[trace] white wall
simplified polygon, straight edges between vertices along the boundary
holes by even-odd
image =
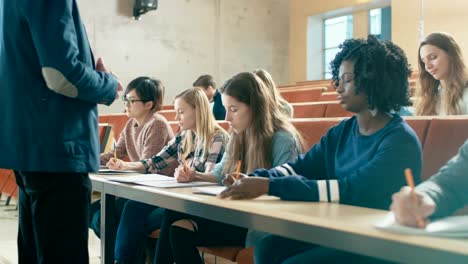
[[[320,15],[308,17],[307,38],[307,80],[316,80],[323,79],[323,64],[324,59],[323,48],[323,39],[324,35],[323,30],[323,17]]]
[[[125,85],[137,76],[148,75],[162,80],[166,87],[165,103],[170,104],[176,94],[189,87],[199,75],[207,73],[212,74],[220,85],[228,78],[241,71],[250,71],[256,68],[264,68],[271,72],[278,83],[285,83],[289,80],[288,59],[289,27],[289,0],[160,0],[158,10],[142,15],[140,22],[131,19],[133,0],[98,1],[94,0],[78,0],[82,17],[86,26],[90,41],[96,57],[103,56],[107,67],[118,74]],[[111,107],[101,106],[100,113],[111,113],[122,112],[123,106],[122,102],[115,102]]]

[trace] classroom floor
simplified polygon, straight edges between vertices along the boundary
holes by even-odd
[[[17,263],[17,250],[16,243],[18,220],[18,212],[16,209],[16,201],[12,200],[9,206],[5,206],[5,199],[0,199],[0,264],[13,264]],[[90,229],[89,238],[89,246],[90,264],[100,264],[100,241]],[[208,264],[215,263],[214,256],[210,255],[205,255],[205,263]],[[218,258],[216,262],[218,264],[231,264],[232,262]]]

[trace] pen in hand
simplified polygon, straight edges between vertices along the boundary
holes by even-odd
[[[241,161],[240,158],[237,162],[236,167],[236,171],[234,177],[234,178],[236,182],[239,178],[239,177],[241,166]]]
[[[117,161],[117,155],[116,148],[116,144],[114,141],[114,161]]]
[[[407,184],[410,188],[412,197],[416,202],[418,198],[415,193],[414,190],[415,187],[414,180],[411,170],[412,169],[407,168],[406,170],[405,168],[405,175]],[[417,223],[419,228],[424,228],[425,226],[425,224],[423,220],[419,217],[417,219]]]

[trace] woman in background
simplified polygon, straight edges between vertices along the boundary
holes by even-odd
[[[462,54],[460,48],[451,35],[441,32],[430,33],[420,44],[418,60],[420,88],[417,93],[416,115],[463,115],[468,114],[468,79]]]

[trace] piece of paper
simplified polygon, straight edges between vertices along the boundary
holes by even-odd
[[[382,230],[397,233],[413,235],[439,236],[442,237],[468,237],[468,216],[454,216],[443,218],[433,222],[429,223],[424,229],[405,226],[396,223],[393,213],[389,213],[385,218],[381,220],[374,224],[375,227]]]
[[[132,174],[137,173],[141,174],[141,172],[136,171],[124,170],[120,170],[104,169],[99,169],[98,174]]]
[[[181,188],[185,187],[202,186],[213,185],[217,185],[217,183],[208,182],[196,181],[185,183],[179,183],[174,179],[171,181],[151,181],[133,182],[136,184],[154,187],[165,188]]]
[[[220,194],[221,192],[225,190],[226,187],[224,186],[210,186],[206,187],[193,187],[192,190],[193,193],[204,194],[212,195],[216,196]]]
[[[176,181],[174,177],[167,176],[158,174],[138,174],[140,175],[123,176],[125,175],[118,176],[104,177],[107,179],[113,181],[126,183],[130,183],[154,187],[164,188],[168,188],[189,187],[198,186],[217,185],[217,183],[208,182],[196,181],[185,183],[180,183]]]
[[[176,180],[172,177],[156,174],[138,174],[140,175],[125,176],[121,176],[105,177],[105,178],[113,181],[129,183],[133,183],[151,181],[174,181]]]

